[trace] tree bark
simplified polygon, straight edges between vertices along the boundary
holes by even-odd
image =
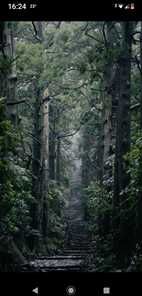
[[[57,138],[57,150],[56,155],[57,153],[56,160],[56,180],[58,185],[60,185],[61,178],[60,174],[61,168],[61,139],[59,138]]]
[[[137,216],[136,223],[137,237],[137,241],[138,243],[142,243],[142,183],[142,155],[141,155],[139,160],[138,177],[138,182],[139,190],[137,198],[138,202],[137,203]],[[142,133],[142,23],[141,21],[141,26],[140,43],[140,62],[141,72],[140,74],[141,84],[140,103],[140,129]]]
[[[6,28],[6,34],[7,38],[6,43],[7,44],[5,53],[10,64],[9,67],[8,76],[7,91],[7,115],[8,117],[15,126],[16,128],[17,124],[17,105],[12,105],[8,104],[9,102],[13,102],[16,101],[16,85],[17,77],[16,70],[15,51],[15,43],[14,36],[13,23],[7,23]]]
[[[33,248],[34,248],[38,251],[45,250],[47,242],[48,217],[48,191],[49,169],[49,101],[49,97],[46,96],[41,88],[38,84],[38,81],[34,81],[35,108],[34,121],[34,134],[37,140],[36,142],[33,138],[33,162],[32,166],[33,174],[33,187],[32,191],[35,198],[35,206],[33,206],[32,215],[32,224],[38,232],[38,236],[36,238],[34,242]],[[42,26],[42,22],[36,22],[35,27],[39,42],[43,43],[43,50],[44,48],[44,36]],[[44,51],[43,56],[44,58]]]
[[[49,134],[49,177],[51,180],[55,180],[55,169],[56,153],[56,138],[55,134],[56,130],[55,121],[55,107],[51,102],[49,105],[49,123],[50,127]]]
[[[13,124],[16,125],[17,121],[17,109],[16,105],[12,105],[8,104],[10,100],[10,102],[14,102],[16,99],[16,84],[17,78],[16,73],[15,52],[15,44],[13,28],[13,23],[7,22],[0,22],[0,34],[1,54],[1,64],[2,70],[0,74],[1,84],[1,89],[0,96],[6,98],[6,114]]]
[[[105,91],[104,96],[104,112],[103,116],[104,122],[104,150],[103,161],[104,165],[103,174],[103,178],[106,188],[109,191],[113,189],[113,164],[112,155],[114,154],[115,150],[115,146],[116,126],[116,122],[117,98],[117,94],[116,94],[118,89],[117,86],[117,68],[115,64],[114,54],[114,37],[115,39],[114,30],[115,26],[116,25],[111,22],[107,22],[106,37],[107,37],[106,58],[106,62],[104,72],[104,87]]]
[[[113,209],[113,221],[114,243],[114,248],[116,252],[118,261],[122,265],[127,264],[132,250],[132,244],[133,240],[132,233],[132,220],[129,216],[129,204],[128,200],[127,187],[130,181],[130,176],[127,171],[128,165],[127,161],[124,158],[130,149],[130,107],[131,85],[131,52],[132,40],[131,36],[132,32],[132,22],[123,22],[122,27],[123,36],[122,49],[119,61],[119,98],[117,116],[116,139],[115,163],[114,182]]]
[[[41,171],[40,174],[40,199],[41,197],[39,212],[40,221],[39,222],[39,229],[41,234],[42,232],[44,238],[45,237],[47,236],[47,223],[48,225],[47,218],[47,207],[48,197],[47,199],[48,193],[48,189],[49,169],[49,119],[48,115],[49,111],[49,105],[47,101],[45,100],[43,100],[41,107],[42,126],[41,139],[41,143],[40,162]]]
[[[38,86],[38,82],[35,80],[33,80],[33,87],[34,101],[35,99],[34,105],[34,109],[33,128],[33,136],[34,134],[33,143],[33,147],[32,151],[33,155],[32,160],[32,193],[35,199],[34,203],[32,203],[31,210],[32,224],[32,228],[34,229],[38,229],[39,222],[38,211],[39,196],[40,192],[39,193],[40,183],[40,175],[39,177],[40,171],[40,106],[41,94],[40,90]],[[33,245],[34,247],[34,243],[33,241]]]

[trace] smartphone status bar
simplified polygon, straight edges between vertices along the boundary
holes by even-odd
[[[131,20],[136,19],[134,18],[142,19],[142,4],[132,1],[133,2],[113,1],[109,2],[109,1],[104,2],[104,0],[91,2],[85,1],[80,4],[82,5],[77,5],[75,1],[62,2],[61,0],[57,2],[41,0],[31,0],[29,1],[25,0],[19,1],[5,0],[2,7],[0,9],[0,19],[3,20],[57,20],[101,20],[108,19],[113,20],[118,19],[122,20],[128,17]]]

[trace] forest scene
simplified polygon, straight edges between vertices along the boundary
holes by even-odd
[[[112,272],[132,272],[142,271],[142,23],[137,21],[42,21],[9,22],[11,21],[0,22],[0,272],[21,272],[32,271],[39,272],[62,271]]]

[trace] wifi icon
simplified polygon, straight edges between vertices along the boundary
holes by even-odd
[[[39,294],[39,288],[37,287],[33,289],[32,292],[37,295]]]

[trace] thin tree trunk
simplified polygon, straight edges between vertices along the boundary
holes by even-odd
[[[55,106],[51,104],[49,104],[49,123],[50,127],[49,136],[49,177],[51,180],[55,180],[55,168],[56,152],[56,146],[55,131],[56,127],[55,129]]]
[[[57,150],[56,155],[57,153],[56,158],[56,180],[58,185],[60,185],[61,177],[60,175],[61,171],[61,142],[60,138],[57,138]]]
[[[34,134],[33,143],[33,148],[32,167],[32,193],[35,199],[34,203],[32,205],[31,211],[32,221],[32,225],[33,229],[38,229],[39,222],[38,209],[39,197],[40,179],[39,175],[40,169],[40,102],[41,98],[40,97],[41,93],[39,88],[37,86],[37,81],[34,80],[33,83],[33,92],[35,101],[34,104],[34,110],[33,129],[33,136]],[[33,241],[33,245],[34,247],[34,243]],[[36,245],[36,240],[35,243]]]
[[[40,196],[41,200],[39,218],[40,216],[39,229],[40,231],[43,235],[45,238],[47,235],[47,204],[48,198],[47,200],[48,192],[48,185],[49,173],[48,175],[49,169],[49,162],[48,164],[49,156],[49,122],[48,113],[49,109],[48,102],[45,100],[43,100],[41,108],[42,125],[41,144],[40,164],[41,168],[40,179]]]
[[[113,46],[113,39],[111,29],[111,22],[107,22],[107,36],[106,61],[104,73],[105,90],[106,90],[104,94],[104,112],[103,116],[104,120],[104,153],[103,157],[104,169],[103,175],[104,181],[108,183],[110,178],[110,175],[112,175],[111,170],[109,159],[111,150],[111,139],[112,125],[111,121],[112,115],[111,113],[112,109],[112,95],[110,89],[113,67],[113,60],[111,54]]]
[[[6,42],[7,46],[6,47],[6,52],[7,58],[9,62],[10,63],[9,68],[7,87],[7,103],[8,103],[16,101],[16,83],[17,79],[16,70],[15,51],[15,44],[13,27],[13,23],[7,23],[6,28],[6,34],[7,38]],[[8,104],[7,107],[7,115],[8,117],[15,126],[17,126],[17,105],[12,104]]]
[[[17,79],[16,72],[16,65],[14,60],[15,58],[15,45],[13,27],[13,23],[5,22],[1,22],[0,25],[0,34],[1,54],[1,62],[3,62],[2,68],[3,66],[3,68],[0,74],[1,85],[0,96],[5,98],[6,106],[6,112],[7,118],[9,118],[10,119],[12,123],[16,125],[17,119],[17,109],[16,105],[11,104],[7,104],[10,102],[14,102],[16,99],[16,83]]]

